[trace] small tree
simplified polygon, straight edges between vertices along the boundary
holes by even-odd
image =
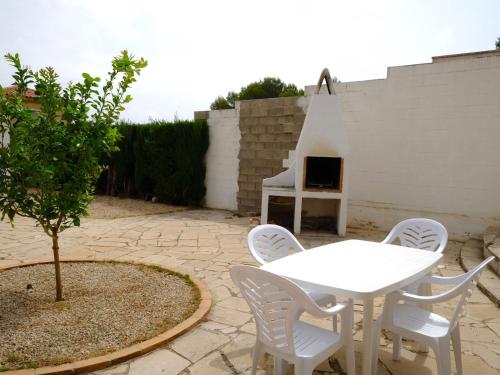
[[[217,97],[210,107],[212,110],[223,109],[231,109],[235,107],[235,100],[246,100],[257,99],[272,98],[290,96],[303,96],[305,91],[297,89],[296,85],[284,83],[281,79],[272,77],[267,77],[259,81],[250,83],[249,85],[242,87],[239,93],[233,92],[232,91],[227,94],[225,98],[221,96]]]
[[[500,49],[500,38],[497,38],[496,42],[495,43],[496,49]]]
[[[100,78],[83,73],[83,81],[75,84],[69,83],[64,90],[57,81],[58,76],[51,66],[35,73],[22,65],[18,54],[4,56],[16,70],[13,76],[17,94],[6,94],[0,86],[0,133],[2,142],[0,149],[0,202],[1,220],[7,217],[12,224],[16,215],[32,218],[52,240],[56,283],[56,301],[62,301],[62,286],[59,259],[59,234],[67,228],[80,225],[80,217],[87,214],[87,209],[92,199],[94,185],[103,167],[100,162],[102,156],[115,149],[118,133],[114,126],[124,105],[133,99],[126,92],[147,63],[143,58],[137,59],[125,51],[112,60],[112,68],[103,87],[99,88]],[[23,96],[30,84],[34,84],[41,110],[35,114],[23,105]],[[10,134],[10,142],[5,141],[5,134]]]

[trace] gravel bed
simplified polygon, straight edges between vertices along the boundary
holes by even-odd
[[[54,266],[50,264],[11,269],[0,273],[0,370],[60,364],[88,358],[123,348],[156,335],[176,325],[191,315],[199,306],[199,292],[191,282],[180,276],[151,267],[119,263],[61,263],[64,301],[55,303],[55,285]]]

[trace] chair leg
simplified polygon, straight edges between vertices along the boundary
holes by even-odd
[[[436,358],[438,370],[438,375],[451,375],[450,351],[450,346],[449,337],[439,338],[437,343]]]
[[[332,319],[333,321],[333,332],[338,332],[338,320],[337,315],[334,315]],[[336,305],[336,297],[334,296],[333,295],[331,300],[332,304],[332,307]]]
[[[256,344],[254,347],[254,348],[252,356],[252,368],[251,375],[255,375],[257,370],[258,362],[260,359],[262,355],[262,351],[260,346],[257,342]]]
[[[274,374],[277,375],[285,375],[287,370],[288,364],[285,360],[278,357],[274,356]]]
[[[379,344],[382,322],[382,316],[380,316],[377,320],[374,325],[373,348],[371,363],[371,368],[376,372],[378,358]]]
[[[457,375],[462,375],[463,373],[461,354],[461,345],[460,330],[458,324],[455,329],[451,332],[451,337],[453,348],[454,354],[457,373]]]
[[[400,334],[393,333],[393,360],[395,361],[399,361],[400,357],[401,343],[402,345],[402,338]]]
[[[355,361],[354,344],[352,332],[347,332],[346,335],[345,347],[344,347],[346,359],[347,373],[349,375],[355,375]]]
[[[297,375],[312,375],[315,367],[314,366],[311,361],[309,361],[300,360],[295,363],[294,367],[294,374]]]
[[[354,343],[352,330],[353,324],[353,302],[350,298],[350,309],[341,315],[341,339],[343,340],[346,359],[347,371],[348,375],[355,375],[355,364]]]

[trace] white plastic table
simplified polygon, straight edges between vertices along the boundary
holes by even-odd
[[[348,240],[315,248],[288,256],[263,265],[261,268],[290,279],[302,286],[326,293],[361,300],[364,306],[363,317],[363,359],[362,367],[364,375],[376,373],[376,368],[371,369],[371,359],[374,348],[373,343],[373,322],[374,298],[391,292],[406,286],[427,274],[441,261],[442,254],[394,245],[358,240]]]

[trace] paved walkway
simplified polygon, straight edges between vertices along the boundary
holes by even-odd
[[[208,285],[214,297],[214,305],[206,320],[190,332],[150,354],[92,374],[98,375],[199,375],[249,374],[251,365],[250,355],[255,337],[255,327],[247,306],[230,280],[228,270],[235,264],[255,264],[247,251],[246,235],[250,227],[249,218],[238,218],[227,212],[211,210],[195,210],[168,214],[112,219],[85,219],[80,229],[69,229],[61,235],[61,258],[113,259],[151,262],[167,267],[181,267],[194,274]],[[462,321],[462,345],[465,374],[500,374],[500,310],[477,290]],[[20,219],[13,230],[7,223],[0,223],[0,268],[38,259],[51,260],[50,240],[31,221]],[[437,373],[432,351],[429,355],[417,354],[412,343],[405,343],[400,362],[391,361],[391,341],[385,336],[382,340],[378,374],[415,374],[428,375]],[[457,258],[461,243],[451,241],[446,250],[445,263],[437,270],[442,276],[462,273]],[[310,232],[299,238],[306,248],[340,240],[337,236]],[[342,374],[343,354],[319,366],[314,374]],[[386,233],[372,231],[350,230],[347,237],[380,241]],[[355,338],[360,349],[362,305],[355,305]],[[268,356],[262,360],[260,374],[272,374],[272,360]],[[450,314],[450,306],[445,304],[436,308],[437,313]],[[330,321],[305,318],[325,327],[330,327]],[[382,298],[376,301],[376,313],[380,312]],[[357,365],[359,373],[360,356],[357,352]]]

